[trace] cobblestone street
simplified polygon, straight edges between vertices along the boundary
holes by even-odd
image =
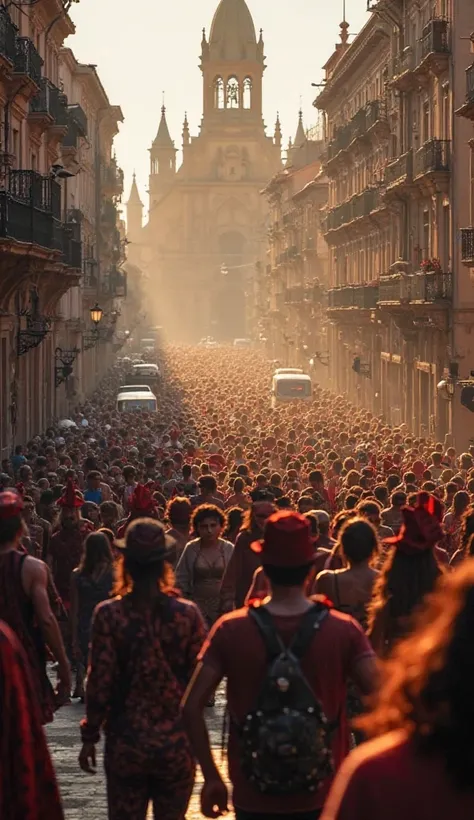
[[[105,779],[102,768],[102,756],[99,752],[98,771],[96,776],[87,775],[79,770],[78,757],[80,746],[79,723],[82,717],[84,709],[82,705],[74,703],[71,706],[64,707],[57,713],[53,724],[47,727],[47,734],[61,790],[66,820],[107,820],[107,806],[105,792]],[[221,743],[224,702],[224,694],[223,690],[218,693],[216,707],[208,710],[208,721],[217,760],[221,759],[220,747]],[[187,820],[197,820],[202,817],[199,807],[199,787],[200,777],[198,773],[194,795],[187,814]]]

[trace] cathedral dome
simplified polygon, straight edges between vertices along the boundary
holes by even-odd
[[[256,33],[252,16],[245,0],[221,0],[215,13],[211,28],[209,44],[210,58],[214,60],[238,61],[248,59],[253,60],[257,59],[258,54]]]

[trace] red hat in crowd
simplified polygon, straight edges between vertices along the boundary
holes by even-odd
[[[130,508],[133,513],[148,514],[156,511],[156,503],[154,499],[150,488],[141,484],[138,484],[132,494],[130,500]]]
[[[20,515],[24,507],[24,503],[20,494],[13,490],[7,490],[0,493],[0,521],[4,521]]]
[[[403,523],[398,535],[392,538],[386,539],[385,543],[392,544],[399,550],[408,554],[412,554],[431,549],[442,540],[444,533],[440,522],[442,511],[442,506],[437,498],[426,492],[418,493],[416,507],[402,507]]]
[[[293,511],[284,510],[276,513],[269,517],[265,525],[263,539],[252,543],[251,547],[254,552],[261,554],[262,563],[280,567],[297,567],[309,564],[314,560],[315,551],[311,538],[311,529],[308,519]]]
[[[77,509],[82,507],[84,503],[84,499],[81,492],[77,489],[73,479],[68,479],[67,484],[61,496],[57,501],[57,505],[62,508]]]

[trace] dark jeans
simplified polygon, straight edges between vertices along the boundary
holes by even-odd
[[[278,820],[279,816],[283,820],[318,820],[322,814],[322,810],[318,810],[287,814],[276,815],[275,813],[270,814],[266,813],[257,813],[244,811],[237,808],[235,810],[236,820],[271,820]]]

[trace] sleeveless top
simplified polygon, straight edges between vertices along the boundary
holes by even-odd
[[[43,723],[51,722],[55,710],[54,693],[46,672],[47,651],[41,631],[37,625],[32,603],[25,593],[22,582],[22,569],[24,561],[28,556],[17,551],[13,550],[0,555],[0,620],[4,620],[16,634],[25,651],[32,676],[34,689],[38,697]]]
[[[357,621],[366,632],[368,624],[367,609],[367,604],[362,601],[354,605],[345,604],[341,602],[338,576],[338,572],[334,572],[333,576],[333,587],[335,595],[334,603],[337,610],[351,616]]]

